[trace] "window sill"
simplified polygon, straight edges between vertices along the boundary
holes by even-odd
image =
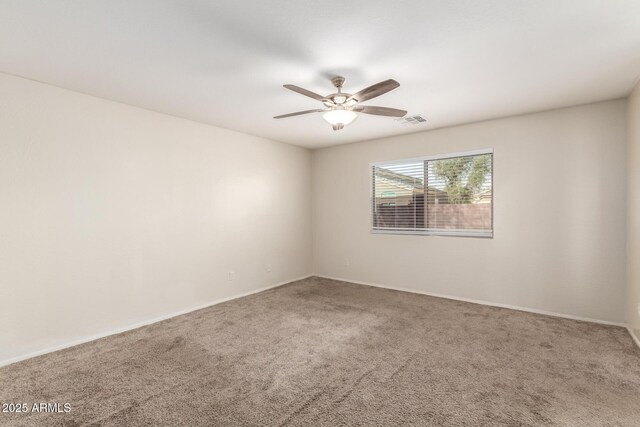
[[[418,230],[396,229],[371,229],[371,234],[380,234],[403,235],[435,236],[460,237],[489,238],[493,238],[493,230]]]

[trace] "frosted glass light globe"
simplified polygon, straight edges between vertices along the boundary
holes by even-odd
[[[357,117],[357,113],[353,111],[349,110],[341,109],[336,109],[325,112],[323,115],[323,119],[333,126],[340,124],[347,125],[351,123]]]

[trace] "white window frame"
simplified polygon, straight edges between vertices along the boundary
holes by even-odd
[[[494,192],[494,151],[492,147],[483,149],[461,152],[449,153],[401,159],[390,161],[373,162],[369,164],[370,196],[370,234],[414,235],[431,236],[481,237],[480,238],[494,238],[494,203],[495,199]],[[389,228],[374,227],[375,195],[375,186],[374,167],[381,167],[405,163],[441,160],[452,158],[470,156],[481,155],[484,154],[491,154],[491,193],[492,197],[491,204],[491,230],[457,229],[427,229],[423,230],[396,228],[387,227]]]

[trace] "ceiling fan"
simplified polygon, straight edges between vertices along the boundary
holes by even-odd
[[[322,102],[326,108],[301,111],[277,116],[273,117],[277,119],[312,113],[323,113],[323,119],[332,125],[334,131],[342,129],[356,118],[358,113],[383,116],[398,117],[402,117],[406,115],[407,111],[392,108],[373,106],[358,105],[363,102],[379,96],[388,92],[400,86],[398,82],[392,79],[386,80],[368,87],[354,94],[343,93],[342,89],[345,78],[337,76],[331,79],[332,84],[337,88],[337,92],[326,96],[322,96],[313,92],[297,86],[285,83],[284,87],[288,89]]]

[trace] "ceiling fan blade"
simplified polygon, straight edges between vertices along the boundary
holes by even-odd
[[[322,109],[316,109],[312,110],[308,110],[291,113],[277,116],[274,117],[274,119],[277,119],[289,117],[301,115],[311,113],[325,111]]]
[[[289,84],[285,84],[284,87],[288,89],[298,93],[317,100],[323,102],[326,98],[320,95],[300,87],[293,85]]]
[[[353,108],[353,111],[360,112],[366,114],[395,117],[402,117],[406,115],[408,111],[397,109],[384,107],[372,106],[358,106]]]
[[[379,96],[392,90],[400,86],[398,82],[392,79],[388,79],[388,80],[375,84],[360,91],[355,94],[351,95],[347,101],[354,99],[358,102],[362,102]]]

